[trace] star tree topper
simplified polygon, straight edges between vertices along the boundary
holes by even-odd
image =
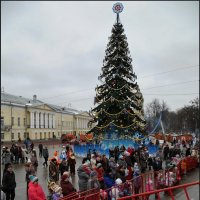
[[[123,10],[123,8],[124,8],[122,3],[117,2],[117,3],[114,4],[112,10],[113,8],[113,12],[117,14],[117,24],[119,20],[119,12],[120,14]]]

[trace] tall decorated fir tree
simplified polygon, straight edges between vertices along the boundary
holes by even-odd
[[[145,132],[145,128],[146,124],[144,119],[143,102],[143,97],[141,93],[138,85],[136,81],[137,77],[133,71],[132,62],[126,36],[124,32],[123,26],[119,19],[119,13],[123,10],[123,6],[121,3],[117,3],[113,6],[113,10],[117,15],[117,19],[115,24],[113,25],[111,37],[109,37],[109,41],[107,46],[105,58],[103,62],[102,72],[99,77],[101,85],[96,87],[96,96],[94,100],[94,105],[98,105],[90,111],[91,116],[92,114],[93,120],[88,124],[90,128],[94,122],[95,124],[89,132],[94,134],[97,137],[102,137],[105,139],[115,139],[126,136],[133,137],[137,133],[138,137],[144,136]]]

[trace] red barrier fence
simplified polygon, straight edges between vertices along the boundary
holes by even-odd
[[[184,189],[184,192],[187,200],[191,200],[187,191],[187,187],[193,186],[196,185],[200,185],[200,182],[199,181],[195,181],[197,182],[194,182],[186,184],[170,187],[162,189],[160,189],[148,192],[138,194],[127,197],[118,198],[118,200],[136,200],[138,196],[139,197],[142,197],[142,199],[148,199],[149,196],[153,194],[157,194],[158,198],[158,200],[161,200],[160,195],[161,192],[168,192],[172,200],[175,200],[173,193],[173,190],[180,188]]]
[[[96,192],[96,189],[88,190],[89,191],[80,192],[80,191],[59,199],[60,200],[99,200],[100,196],[103,200],[112,199],[117,199],[128,195],[127,200],[132,195],[142,194],[146,193],[146,197],[149,192],[156,193],[160,193],[158,192],[154,192],[158,190],[164,191],[168,191],[170,195],[172,191],[168,188],[176,188],[175,185],[179,184],[179,183],[181,179],[181,175],[185,173],[184,172],[182,168],[182,164],[183,160],[186,162],[186,172],[197,167],[197,159],[194,157],[188,157],[181,160],[177,165],[177,166],[172,168],[158,171],[153,171],[149,173],[145,173],[139,176],[140,182],[141,183],[140,187],[136,187],[138,186],[136,179],[128,180],[124,183],[105,190],[101,192]]]

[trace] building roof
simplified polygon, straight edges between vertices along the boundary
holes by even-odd
[[[33,107],[38,106],[44,104],[48,105],[50,107],[54,110],[58,112],[61,112],[71,114],[79,114],[83,112],[84,111],[79,111],[75,109],[71,108],[67,108],[62,106],[55,105],[43,102],[44,101],[38,100],[36,97],[35,99],[25,98],[21,96],[18,96],[10,94],[3,92],[1,92],[1,103],[7,103],[18,104],[24,106],[30,104],[30,107]]]

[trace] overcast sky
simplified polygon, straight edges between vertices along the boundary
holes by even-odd
[[[85,2],[71,1],[42,1],[31,2],[25,1],[1,1],[1,87],[4,87],[5,92],[19,96],[30,98],[35,94],[39,100],[57,105],[75,108],[81,110],[89,110],[94,107],[95,87],[100,84],[97,77],[100,75],[106,48],[112,27],[116,20],[116,14],[113,13],[112,8],[114,1]],[[123,1],[124,9],[120,15],[120,19],[124,27],[132,59],[133,70],[138,77],[137,81],[142,93],[144,97],[144,107],[155,98],[163,100],[167,103],[171,110],[175,110],[189,104],[189,101],[198,96],[199,88],[199,2],[195,1],[162,1],[158,2],[132,1]]]

